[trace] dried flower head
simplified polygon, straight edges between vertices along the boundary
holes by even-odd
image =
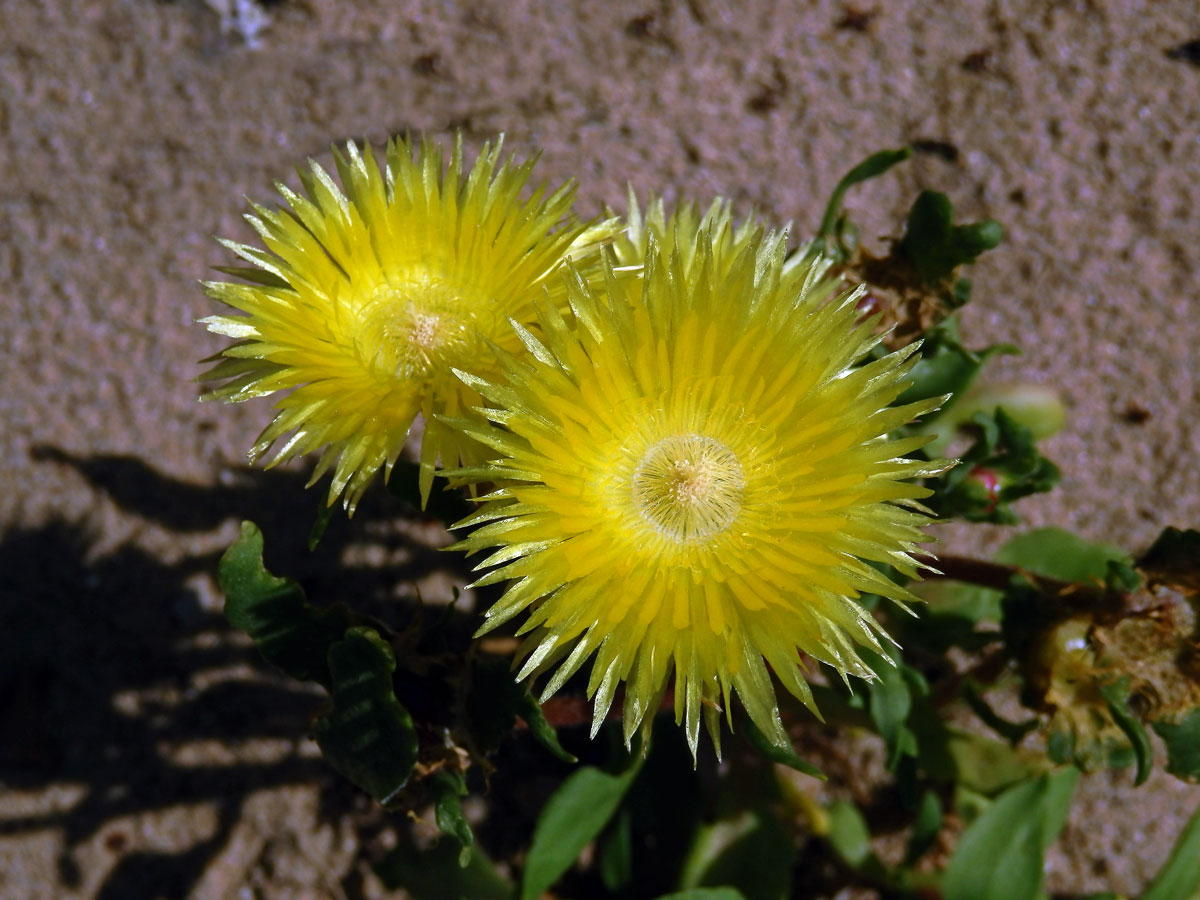
[[[651,229],[643,280],[608,278],[603,292],[581,277],[568,278],[574,326],[551,304],[538,304],[537,331],[516,327],[530,355],[520,360],[502,351],[505,379],[462,375],[495,408],[483,410],[493,424],[455,423],[500,454],[493,462],[452,474],[500,485],[461,526],[481,525],[457,546],[471,551],[498,547],[479,567],[492,569],[475,584],[511,581],[481,632],[525,612],[522,679],[558,667],[545,686],[544,700],[594,655],[588,691],[595,699],[594,734],[623,682],[626,741],[658,704],[674,672],[674,707],[695,753],[701,710],[715,742],[721,713],[735,692],[758,729],[779,745],[785,740],[768,666],[792,694],[812,706],[801,658],[806,654],[845,674],[873,677],[855,645],[880,649],[880,627],[854,598],[869,591],[903,603],[912,596],[870,565],[883,562],[916,577],[915,552],[926,517],[914,502],[929,493],[909,480],[944,468],[905,457],[928,439],[887,437],[938,400],[891,407],[905,386],[914,347],[860,365],[880,338],[856,308],[856,292],[833,298],[820,260],[785,263],[785,236],[754,229],[735,235],[723,211],[696,228]],[[677,241],[660,251],[658,230]]]
[[[543,185],[521,200],[535,161],[501,160],[501,142],[484,146],[472,170],[464,173],[461,136],[443,173],[443,150],[429,142],[390,141],[382,171],[369,145],[363,153],[352,143],[334,154],[344,193],[315,161],[302,176],[304,195],[277,185],[291,209],[272,211],[254,204],[248,217],[267,249],[221,241],[254,268],[223,269],[245,282],[206,282],[205,292],[244,315],[215,315],[202,320],[212,332],[234,339],[203,379],[226,382],[207,396],[237,401],[279,393],[278,412],[249,452],[255,461],[286,435],[270,465],[322,448],[313,483],[333,467],[328,503],[342,494],[351,513],[374,473],[395,463],[418,412],[425,417],[420,480],[422,499],[427,499],[435,465],[476,464],[483,449],[466,436],[435,421],[433,413],[470,417],[480,395],[451,374],[454,367],[488,376],[496,371],[490,343],[518,353],[522,348],[507,321],[531,322],[534,299],[544,292],[543,282],[560,292],[559,279],[547,279],[571,250],[582,252],[600,233],[569,217],[575,188],[569,183],[548,194]]]

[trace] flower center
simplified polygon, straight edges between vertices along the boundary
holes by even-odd
[[[371,368],[399,379],[420,379],[453,365],[460,365],[476,351],[479,341],[474,307],[456,286],[433,276],[421,275],[405,282],[384,284],[377,289],[360,311],[357,343],[360,357]]]
[[[641,514],[659,533],[681,542],[698,541],[723,531],[740,513],[745,483],[742,468],[733,452],[718,440],[705,436],[691,433],[674,435],[662,439],[647,451],[635,470],[632,485],[634,503]]]

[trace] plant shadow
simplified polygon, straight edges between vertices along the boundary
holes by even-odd
[[[39,527],[18,527],[0,536],[0,743],[0,784],[34,792],[70,785],[79,797],[58,811],[27,815],[0,814],[0,837],[54,828],[63,836],[58,878],[64,889],[82,884],[76,851],[117,819],[179,805],[209,805],[217,811],[215,834],[177,853],[135,849],[121,857],[100,888],[98,897],[187,896],[231,836],[246,798],[255,791],[290,785],[317,785],[322,819],[333,820],[361,802],[357,791],[305,748],[310,719],[323,700],[321,692],[277,675],[201,596],[197,580],[215,573],[220,551],[199,553],[168,563],[130,544],[98,557],[88,528],[60,519]],[[130,456],[77,456],[42,446],[34,454],[39,461],[70,466],[125,511],[180,535],[210,532],[246,515],[258,519],[267,537],[267,564],[273,571],[299,579],[316,603],[345,597],[393,625],[419,613],[412,601],[397,602],[396,585],[441,570],[456,579],[455,560],[419,536],[439,533],[435,523],[406,520],[416,528],[382,527],[398,521],[397,503],[382,495],[368,501],[352,521],[338,514],[315,553],[305,549],[317,502],[302,473],[238,471],[230,484],[202,489],[171,477]],[[267,754],[239,751],[265,742],[275,749]],[[194,749],[205,744],[229,750],[215,756]],[[370,545],[376,552],[347,556],[348,549]]]

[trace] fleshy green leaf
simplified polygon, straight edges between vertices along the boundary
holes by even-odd
[[[1082,582],[1105,577],[1110,561],[1129,563],[1130,557],[1126,552],[1114,545],[1091,541],[1057,527],[1045,527],[1028,531],[1014,537],[1004,544],[994,557],[997,562],[1014,565],[1038,575],[1070,582]]]
[[[613,815],[637,774],[641,763],[636,763],[622,773],[616,776],[592,767],[580,768],[565,780],[547,802],[536,825],[524,872],[520,895],[521,900],[534,900],[554,884],[572,864],[586,845],[598,835]]]
[[[1020,353],[1019,348],[1010,344],[997,344],[977,351],[966,348],[958,338],[956,318],[949,317],[925,333],[919,359],[908,376],[912,382],[894,403],[901,405],[950,394],[952,398],[941,411],[928,414],[922,421],[926,423],[933,421],[953,403],[953,399],[967,390],[990,358],[997,355]]]
[[[474,662],[466,704],[467,720],[472,735],[479,749],[484,752],[494,750],[504,736],[510,733],[518,715],[526,722],[533,738],[553,755],[565,762],[573,763],[578,760],[562,746],[555,730],[548,722],[540,706],[528,688],[514,679],[508,659],[479,659]]]
[[[1130,694],[1130,676],[1125,676],[1117,680],[1100,686],[1099,690],[1105,701],[1113,720],[1130,741],[1136,763],[1136,775],[1135,786],[1141,786],[1149,776],[1152,765],[1152,749],[1149,737],[1140,721],[1130,713],[1127,705]]]
[[[324,536],[336,512],[336,506],[328,504],[323,497],[318,506],[317,514],[307,539],[307,549],[311,552],[315,550]]]
[[[828,807],[828,830],[824,837],[845,865],[866,880],[879,884],[892,883],[894,875],[876,854],[870,843],[870,830],[860,810],[854,804],[844,801],[836,801]]]
[[[888,750],[887,767],[894,771],[903,756],[917,756],[918,748],[916,736],[907,726],[907,720],[913,708],[913,694],[912,685],[916,683],[924,686],[920,674],[901,663],[890,665],[870,651],[862,651],[871,657],[870,661],[879,678],[866,684],[868,696],[868,711],[879,733],[885,740]]]
[[[791,746],[784,748],[771,743],[747,716],[741,726],[744,734],[755,749],[772,762],[788,766],[804,774],[810,775],[824,781],[827,777],[819,768],[800,757]]]
[[[878,863],[870,843],[870,831],[865,820],[857,806],[845,801],[836,801],[828,808],[829,828],[825,837],[838,855],[847,865],[856,870],[860,870]]]
[[[460,866],[466,866],[470,859],[474,836],[471,828],[463,814],[459,798],[467,793],[465,778],[461,772],[442,768],[431,778],[435,799],[435,816],[438,827],[444,833],[454,838],[462,847],[459,860]]]
[[[910,262],[925,283],[932,285],[951,275],[957,267],[972,262],[983,252],[997,246],[1003,240],[1003,228],[993,219],[967,225],[954,226],[952,205],[946,195],[933,191],[925,191],[920,194],[910,210],[904,235],[897,248],[899,253]]]
[[[1109,572],[1110,562],[1128,564],[1129,558],[1119,547],[1090,541],[1059,528],[1050,527],[1036,529],[1020,534],[1006,543],[995,556],[995,561],[1014,566],[1039,576],[1070,582],[1102,582]],[[1059,613],[1057,606],[1046,604],[1043,595],[1022,577],[1015,577],[1003,597],[1003,631],[1009,649],[1018,659],[1029,652],[1042,629],[1052,622]],[[1066,752],[1065,737],[1056,740],[1052,734],[1051,758],[1061,762],[1065,758],[1054,754]]]
[[[1179,778],[1192,781],[1200,780],[1200,709],[1193,709],[1177,725],[1161,721],[1152,723],[1152,727],[1165,743],[1168,755],[1167,771]]]
[[[942,803],[937,793],[931,790],[925,790],[918,805],[912,832],[905,855],[905,864],[911,867],[933,844],[942,828],[943,816]]]
[[[328,664],[331,675],[332,709],[316,722],[315,731],[318,744],[326,758],[339,772],[382,804],[387,804],[405,784],[418,757],[417,737],[411,717],[394,695],[392,675],[396,667],[395,657],[386,642],[372,628],[356,627],[347,631],[344,639],[329,647]]]
[[[816,252],[822,252],[838,261],[844,260],[848,254],[843,241],[836,241],[830,247],[830,239],[835,238],[847,229],[842,210],[844,196],[850,187],[881,175],[897,164],[908,159],[912,153],[911,148],[903,148],[876,152],[852,168],[835,186],[823,215],[812,250]]]
[[[1066,764],[1074,758],[1076,747],[1076,742],[1074,732],[1068,731],[1053,731],[1047,739],[1047,757],[1056,764]]]
[[[469,731],[478,749],[485,753],[495,750],[505,736],[511,732],[524,689],[512,675],[510,661],[504,659],[476,658],[472,663],[465,705],[466,720]]]
[[[1165,865],[1142,896],[1140,900],[1193,900],[1200,895],[1200,865],[1196,864],[1200,857],[1200,808],[1193,815],[1179,837]]]
[[[599,840],[596,853],[597,867],[604,885],[611,893],[619,895],[627,890],[633,880],[633,814],[627,805],[620,809]]]
[[[563,747],[559,741],[556,730],[548,722],[540,705],[528,689],[523,689],[516,711],[526,722],[534,739],[554,756],[567,763],[577,763],[577,758]]]
[[[946,579],[931,579],[909,587],[925,602],[917,610],[917,618],[904,617],[893,625],[894,636],[902,646],[918,645],[934,653],[941,653],[951,646],[960,646],[971,651],[977,650],[998,639],[999,632],[990,628],[978,629],[979,625],[999,623],[1001,616],[1001,592]]]
[[[1048,774],[1008,789],[965,831],[946,870],[942,895],[945,900],[1036,900],[1042,885],[1045,851],[1055,840],[1065,820],[1078,771],[1072,768],[1056,774]]]
[[[952,771],[958,783],[985,795],[993,795],[1045,771],[1048,767],[1045,758],[1036,752],[968,732],[947,729],[946,752],[952,761]]]
[[[253,522],[243,522],[239,537],[222,556],[218,569],[219,584],[226,595],[225,616],[232,626],[248,634],[268,662],[293,678],[318,682],[328,687],[331,683],[326,656],[331,645],[341,639],[353,622],[344,607],[318,608],[308,603],[301,588],[292,580],[273,576],[263,565],[263,534]]]
[[[981,412],[990,414],[1001,407],[1011,418],[1029,430],[1035,440],[1041,440],[1057,433],[1064,426],[1066,415],[1060,395],[1051,386],[1029,383],[1006,383],[1002,384],[976,384],[946,407],[936,419],[920,428],[922,432],[935,435],[935,439],[922,450],[927,456],[936,457],[944,455],[960,427],[968,423],[973,415]]]
[[[1060,479],[1058,467],[1039,453],[1030,430],[1017,422],[1002,408],[997,408],[992,415],[977,413],[970,418],[980,433],[976,441],[961,457],[960,465],[939,478],[926,482],[936,493],[926,502],[939,515],[945,517],[959,516],[970,521],[985,521],[1001,524],[1012,524],[1019,521],[1008,505],[1025,496],[1050,490]]]
[[[680,887],[688,889],[727,886],[737,888],[747,900],[786,900],[791,894],[791,868],[796,853],[793,841],[773,815],[763,810],[742,809],[730,816],[704,826],[698,830],[680,880]]]
[[[473,852],[466,866],[460,866],[461,851],[456,841],[442,840],[432,850],[422,851],[409,842],[404,842],[372,867],[386,887],[391,890],[403,889],[414,900],[512,900],[515,887],[498,873],[492,863],[478,850]]]

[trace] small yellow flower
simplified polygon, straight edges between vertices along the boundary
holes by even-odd
[[[803,675],[803,654],[824,662],[843,674],[873,678],[855,644],[880,649],[880,626],[854,599],[870,591],[902,603],[914,598],[868,564],[885,563],[913,578],[925,515],[915,501],[929,492],[908,480],[944,467],[905,457],[929,439],[887,437],[911,419],[936,407],[938,400],[890,407],[905,386],[915,347],[858,365],[880,339],[856,309],[857,291],[833,298],[820,260],[785,261],[785,235],[752,230],[736,237],[725,214],[707,216],[692,247],[657,247],[658,226],[651,226],[643,280],[609,279],[604,294],[579,277],[567,280],[574,327],[550,304],[538,305],[538,334],[517,328],[530,356],[520,360],[503,353],[505,379],[462,375],[495,408],[482,410],[494,424],[455,423],[500,454],[492,463],[447,474],[500,485],[461,526],[482,524],[457,546],[470,551],[498,547],[478,568],[492,568],[476,585],[511,580],[480,633],[525,612],[522,679],[558,667],[542,692],[545,700],[594,655],[588,691],[595,699],[593,734],[607,714],[619,684],[625,683],[623,712],[626,741],[658,703],[674,672],[674,707],[695,753],[701,711],[715,743],[721,711],[735,692],[756,726],[776,744],[786,743],[768,666],[788,690],[811,708],[812,696]]]
[[[205,292],[244,315],[215,315],[202,320],[212,332],[234,339],[203,379],[226,382],[207,396],[237,401],[279,393],[277,413],[249,453],[255,461],[284,437],[270,465],[323,448],[312,482],[334,467],[328,503],[342,494],[351,513],[372,476],[382,467],[390,473],[418,413],[425,418],[420,480],[422,498],[427,500],[435,465],[470,465],[482,460],[483,447],[432,418],[434,413],[471,417],[480,395],[453,376],[452,367],[488,375],[497,371],[490,343],[518,353],[522,348],[507,321],[530,322],[545,282],[561,296],[560,279],[546,279],[571,251],[582,254],[605,232],[569,218],[575,188],[569,183],[548,194],[543,185],[522,201],[534,161],[501,160],[501,142],[484,146],[472,170],[464,175],[461,136],[444,173],[442,150],[429,142],[389,141],[382,172],[369,145],[362,154],[352,142],[334,156],[345,194],[315,161],[302,176],[305,196],[278,185],[291,210],[272,211],[256,205],[247,217],[267,249],[221,241],[254,268],[226,269],[246,282],[206,282]]]

